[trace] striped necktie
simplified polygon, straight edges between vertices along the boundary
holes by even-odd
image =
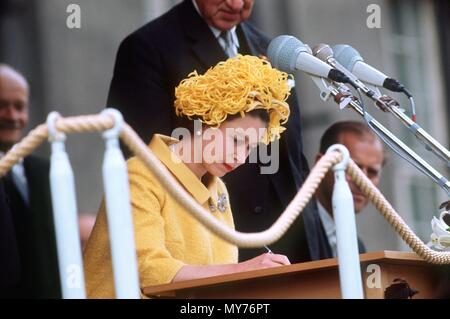
[[[235,57],[237,54],[237,48],[232,39],[232,35],[230,31],[222,31],[219,36],[219,40],[220,38],[222,41],[222,46],[224,49],[228,57]]]

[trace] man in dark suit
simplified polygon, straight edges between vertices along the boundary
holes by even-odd
[[[3,181],[0,178],[0,261],[0,298],[8,297],[10,289],[18,285],[20,278],[20,262],[19,255],[12,217],[7,201],[6,195],[4,189]]]
[[[185,0],[160,17],[144,26],[125,38],[119,47],[108,99],[108,106],[118,108],[128,122],[145,142],[149,142],[152,135],[156,133],[171,135],[173,129],[184,124],[175,115],[173,104],[175,87],[194,70],[203,73],[210,67],[238,53],[258,56],[265,55],[270,39],[246,21],[249,16],[253,5],[253,0],[234,0],[230,1],[208,0]],[[286,132],[283,133],[279,146],[279,170],[273,174],[260,174],[260,164],[248,163],[242,166],[224,179],[229,191],[236,229],[246,232],[262,231],[273,223],[288,204],[304,181],[309,171],[308,165],[302,151],[302,141],[300,117],[295,91],[288,101],[291,107],[291,113]],[[270,246],[274,252],[288,256],[292,263],[332,257],[326,247],[326,239],[314,202],[305,209],[300,217],[281,240]],[[240,249],[239,260],[245,260],[263,253],[265,249]]]
[[[321,138],[319,152],[316,157],[316,162],[324,155],[329,147],[335,144],[342,144],[348,149],[351,157],[375,186],[378,186],[380,181],[382,168],[385,161],[383,145],[379,139],[368,127],[365,123],[354,121],[341,121],[333,124],[326,130]],[[333,256],[337,256],[336,228],[333,216],[332,203],[332,195],[334,184],[334,173],[330,170],[320,184],[316,193],[316,197],[319,209],[319,215],[327,235],[329,248],[332,250]],[[349,184],[353,197],[355,213],[359,213],[368,204],[368,200],[354,183],[350,181]],[[365,253],[366,249],[363,242],[358,238],[359,253]]]
[[[54,230],[49,181],[49,161],[33,156],[28,156],[12,168],[4,178],[5,191],[9,202],[20,259],[20,279],[18,283],[9,289],[8,296],[22,298],[56,298],[61,297]],[[20,141],[28,121],[28,109],[29,89],[26,79],[18,72],[9,66],[0,64],[0,158],[16,143]]]

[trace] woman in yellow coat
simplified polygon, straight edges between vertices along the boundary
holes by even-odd
[[[191,130],[193,134],[180,140],[166,136],[155,134],[149,144],[149,148],[193,198],[224,224],[234,228],[233,218],[226,187],[220,178],[244,163],[251,149],[261,142],[267,144],[279,138],[289,115],[289,107],[285,101],[289,95],[288,75],[275,69],[265,60],[256,57],[239,55],[218,64],[203,75],[192,72],[176,89],[175,111],[177,115],[186,118],[192,123],[199,119],[204,125],[203,129]],[[135,239],[141,288],[154,285],[289,264],[286,256],[275,254],[265,254],[238,264],[238,248],[213,234],[196,220],[179,204],[168,193],[153,175],[138,158],[131,158],[128,162],[128,170]],[[114,286],[105,208],[103,202],[84,254],[87,293],[89,298],[114,298]]]

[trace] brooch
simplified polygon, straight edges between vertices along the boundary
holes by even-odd
[[[214,211],[218,210],[223,213],[224,212],[225,212],[227,208],[228,200],[226,194],[223,193],[218,196],[217,204],[217,208],[210,200],[210,208],[211,212],[216,212]]]

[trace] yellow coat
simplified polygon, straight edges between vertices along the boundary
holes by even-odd
[[[167,283],[171,282],[174,277],[184,264],[202,265],[236,263],[238,254],[237,247],[222,240],[213,234],[197,221],[168,194],[153,175],[138,158],[133,158],[128,161],[128,169],[135,239],[141,289],[147,286]],[[84,253],[84,264],[87,294],[89,298],[115,298],[110,248],[108,236],[105,206],[103,201],[96,222]],[[177,141],[169,137],[156,134],[150,143],[149,147],[160,160],[193,197],[209,211],[211,202],[216,206],[218,195],[224,194],[229,197],[224,183],[218,177],[211,177],[206,187],[184,163],[172,161],[172,154],[168,145]],[[230,227],[234,228],[233,217],[228,203],[224,213],[217,210],[210,212],[214,217]]]

